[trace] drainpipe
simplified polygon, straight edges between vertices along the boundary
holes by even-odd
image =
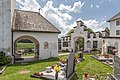
[[[13,30],[11,28],[12,36],[12,41],[11,39],[12,47],[12,53],[13,59],[13,63],[15,63],[15,57],[13,49]]]

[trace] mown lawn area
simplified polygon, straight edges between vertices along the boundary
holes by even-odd
[[[54,65],[57,62],[62,59],[64,59],[68,57],[66,56],[62,56],[60,57],[55,59],[47,60],[43,60],[39,61],[31,62],[27,64],[16,64],[8,66],[4,73],[0,75],[0,80],[41,80],[43,79],[31,78],[30,75],[41,70],[45,69],[45,67]],[[95,75],[97,72],[97,75],[106,75],[106,73],[112,73],[112,68],[99,62],[96,60],[90,57],[92,55],[85,55],[85,60],[76,65],[76,73],[73,78],[72,80],[82,80],[82,75],[85,73],[90,73],[90,75]],[[27,70],[31,72],[30,73],[24,74],[20,74],[19,72],[23,70]]]
[[[17,43],[17,50],[19,50],[29,48],[34,49],[34,43]]]

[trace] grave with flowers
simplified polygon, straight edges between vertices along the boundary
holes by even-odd
[[[38,78],[42,78],[50,80],[70,80],[74,74],[75,70],[75,53],[74,52],[70,54],[69,54],[67,59],[63,60],[62,60],[55,65],[46,67],[44,70],[37,72],[30,76],[33,77]]]

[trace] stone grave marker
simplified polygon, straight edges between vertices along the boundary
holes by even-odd
[[[118,56],[114,56],[114,66],[113,64],[114,70],[114,77],[118,80],[120,80],[120,57]]]
[[[74,56],[75,58],[75,53],[73,51],[72,53],[68,55],[67,63],[66,70],[66,78],[69,80],[69,77],[70,79],[73,75],[75,71],[75,60]]]

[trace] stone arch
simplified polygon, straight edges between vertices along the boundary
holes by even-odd
[[[36,57],[39,57],[39,41],[35,38],[31,36],[25,35],[23,36],[21,36],[15,39],[13,46],[13,49],[15,57],[16,58],[17,45],[18,41],[25,39],[32,41],[35,45],[34,48],[35,46],[34,52],[36,55]]]
[[[81,37],[79,36],[74,38],[75,44],[75,49],[76,53],[78,51],[84,51],[84,37]]]

